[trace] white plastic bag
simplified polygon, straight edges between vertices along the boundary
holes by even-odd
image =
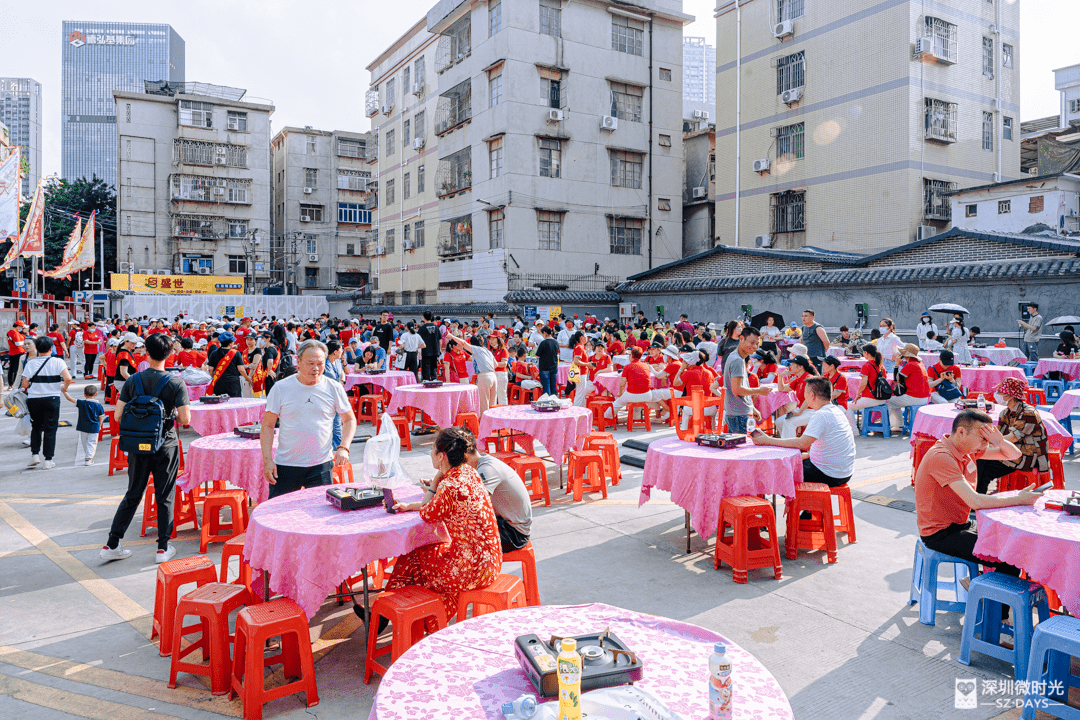
[[[29,414],[22,415],[17,424],[15,430],[16,435],[27,437],[31,435],[32,423]]]
[[[364,475],[367,481],[374,486],[392,488],[407,484],[410,480],[399,463],[400,451],[400,438],[391,414],[385,413],[381,417],[379,433],[367,441],[364,452]]]
[[[186,367],[181,371],[180,375],[186,385],[199,385],[208,384],[212,378],[210,374],[206,372],[193,367]]]

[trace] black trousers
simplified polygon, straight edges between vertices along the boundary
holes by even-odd
[[[981,459],[976,461],[977,473],[977,478],[976,489],[979,494],[986,494],[989,486],[990,482],[1016,471],[1016,468],[996,460],[983,460]]]
[[[803,482],[821,483],[833,487],[838,487],[846,484],[850,481],[850,476],[842,478],[835,478],[826,474],[813,464],[809,458],[802,461],[804,475]]]
[[[277,465],[277,482],[269,486],[269,499],[301,489],[332,484],[332,460],[318,465],[309,467],[301,467]]]
[[[421,374],[422,380],[435,380],[437,376],[438,354],[431,354],[421,353],[420,359],[421,361]]]
[[[55,452],[55,444],[60,412],[60,397],[43,397],[41,398],[27,398],[27,407],[32,422],[31,439],[31,448],[32,454],[36,455],[43,451],[45,460],[52,460]]]
[[[922,542],[930,549],[989,567],[993,567],[998,571],[1014,577],[1020,577],[1020,569],[1006,563],[996,562],[989,562],[975,557],[973,551],[977,538],[977,525],[973,520],[965,523],[956,523],[929,536],[922,536]]]
[[[22,353],[15,355],[11,355],[9,352],[8,359],[9,362],[6,376],[7,384],[9,387],[13,385],[18,371],[19,362],[22,357]]]
[[[406,352],[405,355],[404,370],[411,371],[415,373],[418,369],[418,352]]]
[[[91,376],[93,371],[96,360],[97,355],[95,354],[86,353],[85,356],[84,372],[84,376]]]
[[[501,516],[497,516],[497,522],[501,545],[502,552],[505,553],[523,548],[529,541],[529,536],[523,534],[514,528]]]
[[[214,393],[217,395],[228,395],[231,397],[238,398],[242,397],[242,390],[239,376],[221,376],[214,385]]]
[[[179,454],[178,445],[164,446],[155,455],[128,454],[128,488],[114,516],[109,533],[109,546],[123,538],[135,514],[143,500],[148,480],[153,475],[158,517],[157,536],[159,549],[166,549],[173,527],[173,499],[179,464]]]

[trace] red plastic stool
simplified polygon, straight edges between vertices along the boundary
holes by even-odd
[[[849,544],[857,542],[856,538],[855,521],[850,490],[847,484],[830,488],[831,494],[838,498],[838,511],[835,515],[835,528],[837,533],[845,533]]]
[[[911,476],[911,484],[914,485],[917,471],[920,464],[927,451],[937,442],[936,438],[919,435],[914,437],[913,464]]]
[[[585,439],[583,449],[600,451],[604,460],[607,475],[613,486],[618,485],[621,479],[621,466],[618,442],[608,433],[591,433]]]
[[[404,415],[398,414],[391,416],[402,444],[407,450],[412,450],[411,437],[408,418]],[[382,420],[381,415],[379,425],[377,432],[381,431]]]
[[[202,483],[193,487],[191,492],[197,504],[203,502],[208,495],[215,491],[227,490],[226,480],[219,480],[208,483]]]
[[[237,614],[232,675],[229,697],[241,696],[245,720],[261,720],[265,703],[300,692],[305,692],[308,708],[319,704],[308,619],[298,604],[288,598],[281,598],[244,608]],[[269,689],[265,688],[264,669],[277,664],[283,664],[285,677],[298,677],[297,681]],[[281,652],[270,657],[265,656],[266,641],[279,635],[281,640]]]
[[[383,404],[383,399],[381,394],[370,394],[359,397],[357,404],[358,408],[357,414],[357,422],[367,422],[377,426],[382,412]]]
[[[209,542],[225,542],[233,537],[245,532],[248,521],[248,510],[247,495],[243,490],[235,489],[216,491],[207,496],[204,502],[203,513],[203,521],[200,531],[200,552],[205,552]],[[231,508],[231,518],[228,524],[221,522],[220,511],[225,508]]]
[[[467,619],[469,605],[473,607],[473,618],[481,615],[512,608],[522,608],[527,606],[526,591],[523,582],[517,575],[509,574],[500,574],[490,586],[462,592],[459,596],[456,615],[458,623]]]
[[[177,485],[174,491],[173,515],[172,522],[173,526],[170,537],[176,538],[178,526],[189,522],[193,524],[195,530],[199,530],[200,526],[196,501],[192,492],[182,492]],[[143,516],[141,526],[140,536],[145,537],[150,528],[158,528],[158,515],[153,477],[151,473],[144,495]]]
[[[354,482],[354,474],[351,462],[350,464],[338,466],[334,465],[332,469],[332,484],[342,484]]]
[[[1048,449],[1048,457],[1050,469],[1050,477],[1054,489],[1065,490],[1065,482],[1063,464],[1063,452],[1050,449]]]
[[[762,568],[773,568],[775,579],[780,580],[782,572],[775,518],[771,503],[761,498],[749,496],[737,496],[723,499],[721,503],[714,559],[714,569],[719,569],[722,562],[732,567],[734,582],[742,584],[748,581],[748,570]],[[761,537],[762,528],[767,532],[768,538]],[[732,530],[731,535],[725,533],[729,526]]]
[[[832,510],[831,494],[829,486],[821,483],[804,483],[796,484],[796,495],[794,501],[786,505],[787,518],[785,542],[786,555],[788,559],[796,559],[798,549],[816,550],[823,549],[827,550],[827,561],[834,564],[837,560],[837,548],[835,523]],[[799,516],[802,511],[810,512],[812,518],[800,521]]]
[[[1034,406],[1047,404],[1047,398],[1044,390],[1040,388],[1027,388],[1027,402]]]
[[[168,688],[176,689],[178,672],[208,676],[211,680],[211,691],[213,695],[224,695],[229,691],[232,668],[230,648],[233,638],[229,631],[229,617],[232,611],[245,606],[249,593],[244,586],[214,582],[206,584],[183,596],[177,605],[174,626],[182,629],[185,616],[193,615],[199,617],[200,622],[190,627],[192,633],[201,630],[200,638],[183,648],[178,635],[173,647]],[[196,650],[200,650],[203,662],[185,662],[184,658]]]
[[[641,424],[641,422],[635,419],[635,410],[639,408],[643,411],[644,417],[644,423],[646,430],[651,432],[651,410],[648,403],[642,402],[631,402],[626,405],[627,411],[627,431],[633,431],[636,425]]]
[[[593,414],[592,424],[597,430],[604,431],[609,427],[618,428],[617,415],[614,409],[613,399],[609,397],[594,396],[587,399],[586,406]]]
[[[151,640],[160,634],[159,653],[163,658],[171,654],[174,636],[178,637],[180,633],[175,632],[174,622],[180,587],[193,582],[199,587],[217,580],[214,564],[208,557],[196,556],[168,561],[157,566],[154,611]]]
[[[507,391],[508,403],[511,405],[517,405],[522,404],[521,395],[522,389],[519,385],[513,384],[508,384]]]
[[[522,580],[525,588],[526,602],[528,606],[540,606],[541,602],[539,594],[535,555],[534,549],[530,541],[522,548],[502,554],[502,563],[513,562],[519,562],[521,566]]]
[[[515,457],[505,460],[516,472],[529,489],[530,500],[544,499],[545,506],[550,506],[551,502],[550,498],[548,480],[544,461],[536,457],[514,453]]]
[[[586,481],[590,491],[601,490],[603,498],[607,499],[607,483],[605,466],[602,454],[598,451],[571,450],[567,452],[568,462],[568,478],[566,490],[566,495],[573,491],[574,501],[578,502],[582,500],[584,487]]]
[[[103,421],[99,429],[98,438],[99,442],[106,436],[116,437],[119,433],[119,424],[115,420],[114,413],[106,413],[103,417]]]
[[[1002,492],[1016,490],[1021,490],[1030,485],[1039,485],[1039,473],[1036,471],[1015,471],[998,479],[997,484],[997,492]]]
[[[239,571],[238,578],[230,583],[236,585],[242,585],[250,588],[252,580],[252,569],[243,558],[243,550],[246,537],[246,533],[228,538],[222,550],[218,582],[223,583],[229,583],[228,577],[229,573],[229,564],[232,557],[237,557],[239,561]],[[248,604],[252,604],[252,602],[261,600],[257,596],[249,600]]]
[[[454,424],[457,427],[465,427],[469,429],[475,437],[479,437],[479,417],[476,413],[470,412],[462,412],[455,415]]]
[[[437,594],[421,586],[409,585],[399,589],[382,592],[374,602],[368,625],[367,655],[365,664],[364,681],[367,685],[373,672],[384,676],[388,668],[375,661],[377,657],[391,653],[391,664],[425,635],[425,623],[428,618],[434,618],[439,630],[447,626],[446,612],[441,599]],[[393,631],[392,641],[389,646],[377,647],[379,620],[383,616],[390,621]]]
[[[145,537],[150,528],[157,528],[157,518],[156,497],[153,485],[152,478],[150,478],[147,483],[144,495],[143,514],[142,518],[140,536]]]
[[[128,461],[127,454],[119,448],[119,436],[112,438],[110,449],[110,456],[108,474],[111,477],[115,471],[124,470],[128,468]]]

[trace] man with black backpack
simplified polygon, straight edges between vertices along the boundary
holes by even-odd
[[[149,368],[132,376],[124,385],[113,415],[120,425],[120,447],[128,453],[128,489],[115,514],[106,544],[99,553],[102,560],[126,559],[132,553],[120,543],[142,501],[148,480],[153,475],[158,517],[157,530],[158,547],[155,559],[159,564],[172,559],[177,552],[169,542],[173,527],[172,514],[174,489],[179,465],[178,439],[175,425],[190,425],[189,399],[186,386],[180,377],[164,370],[164,364],[173,350],[169,335],[157,333],[146,337]]]

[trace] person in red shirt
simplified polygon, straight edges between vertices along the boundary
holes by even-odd
[[[866,361],[860,371],[863,376],[855,402],[849,406],[852,411],[861,410],[868,407],[873,407],[885,404],[884,400],[874,398],[872,391],[879,378],[886,377],[886,373],[881,355],[874,346],[869,344],[863,347],[863,356]]]
[[[54,324],[50,326],[47,336],[53,340],[53,356],[62,358],[66,356],[66,344],[63,335],[59,330],[59,325],[54,323]]]
[[[771,351],[759,351],[760,358],[755,367],[755,373],[762,384],[775,382],[779,368],[775,357]]]
[[[664,346],[660,344],[652,344],[646,349],[647,355],[643,360],[645,363],[651,366],[663,366],[668,362],[663,352]]]
[[[14,382],[18,373],[18,367],[21,355],[25,353],[23,346],[25,338],[23,332],[25,327],[23,321],[16,321],[13,326],[7,333],[8,354],[9,362],[7,377],[7,383],[10,387]]]
[[[904,394],[900,395],[895,394],[887,400],[887,404],[890,410],[892,427],[901,427],[903,423],[902,418],[902,407],[919,407],[929,403],[930,390],[927,372],[918,356],[919,349],[917,345],[909,343],[902,347],[900,351],[902,365],[897,368],[897,382],[896,389],[900,389],[901,381],[905,390]]]
[[[207,323],[201,322],[198,328],[192,332],[192,338],[196,341],[204,340],[208,338]]]
[[[182,349],[177,356],[177,364],[183,367],[198,367],[202,365],[198,361],[198,355],[194,350],[194,345],[190,338],[181,338],[181,345]]]
[[[450,343],[450,347],[443,357],[444,376],[447,382],[467,384],[469,380],[467,364],[469,359],[467,354],[460,347],[461,343]]]
[[[931,391],[931,398],[934,403],[944,403],[951,402],[964,395],[961,385],[961,368],[954,364],[954,355],[952,351],[942,350],[939,356],[939,362],[927,369],[928,385]]]
[[[617,355],[622,355],[625,351],[625,346],[615,333],[608,332],[606,333],[607,343],[606,349],[608,354],[613,357]]]
[[[699,391],[707,397],[714,396],[719,387],[716,374],[708,364],[709,356],[706,350],[697,350],[695,364],[689,365],[685,358],[680,357],[679,367],[671,382],[672,387],[679,391],[677,394],[686,397],[690,396],[694,391]],[[682,431],[687,429],[693,413],[685,409],[681,413],[680,424]],[[704,416],[709,417],[716,417],[718,405],[712,405],[704,408]]]
[[[541,387],[539,380],[539,370],[537,365],[526,362],[527,352],[524,347],[518,347],[515,353],[516,357],[516,361],[511,364],[511,370],[514,374],[513,383],[518,385],[527,390]]]
[[[667,402],[671,393],[667,390],[651,390],[653,374],[648,365],[641,361],[642,351],[640,347],[631,347],[629,352],[631,361],[622,371],[622,376],[619,383],[618,395],[613,404],[616,413],[628,403],[635,402],[647,403],[650,409],[656,411],[661,422],[666,421],[669,414],[667,410]]]
[[[103,334],[96,326],[90,325],[82,330],[83,338],[83,351],[85,360],[84,365],[84,379],[93,379],[93,373]]]
[[[589,380],[595,382],[595,378],[598,373],[607,371],[612,368],[612,358],[607,352],[603,344],[597,343],[593,346],[592,361],[593,366],[589,372]]]
[[[663,376],[666,380],[666,385],[669,387],[673,386],[676,377],[682,368],[684,362],[680,357],[679,353],[674,347],[665,347],[661,354],[666,363],[663,368]]]

